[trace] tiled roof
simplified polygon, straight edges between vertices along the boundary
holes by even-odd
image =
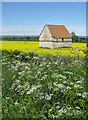
[[[49,25],[47,24],[48,27],[53,37],[58,38],[71,38],[70,34],[69,33],[64,25]]]

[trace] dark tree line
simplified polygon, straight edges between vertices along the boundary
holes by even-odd
[[[82,37],[81,38],[76,35],[75,32],[72,32],[72,34],[71,32],[72,42],[85,43],[86,42],[86,38]]]
[[[31,37],[28,36],[24,37],[2,37],[3,42],[4,40],[7,41],[39,41],[39,36]]]

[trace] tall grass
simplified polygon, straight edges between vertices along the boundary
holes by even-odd
[[[6,50],[2,51],[2,81],[2,114],[3,118],[7,118],[11,119],[16,118],[14,119],[21,118],[32,118],[41,119],[39,118],[47,119],[51,118],[64,119],[85,119],[88,115],[88,111],[86,111],[87,107],[86,105],[88,102],[88,96],[87,98],[88,93],[86,90],[85,84],[86,76],[86,69],[85,62],[86,64],[85,56],[81,57],[79,56],[75,57],[67,56],[62,56],[60,55],[54,56],[50,54],[46,54],[42,53],[39,54],[32,52],[25,53],[20,51],[9,51]]]

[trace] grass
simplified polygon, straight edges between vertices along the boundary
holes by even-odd
[[[85,56],[80,56],[80,55],[76,57],[70,56],[64,56],[58,55],[54,56],[51,54],[42,53],[28,52],[22,52],[17,50],[13,51],[2,50],[2,54],[2,114],[3,118],[13,119],[13,118],[17,119],[18,118],[32,118],[41,119],[39,118],[48,119],[54,118],[61,119],[80,119],[84,120],[83,119],[87,118],[88,114],[87,108],[88,98],[88,93],[86,90],[85,80],[86,80],[86,64]]]

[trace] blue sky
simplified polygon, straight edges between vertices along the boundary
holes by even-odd
[[[50,24],[65,25],[69,31],[70,32],[74,31],[77,35],[81,36],[82,35],[86,35],[86,3],[84,2],[3,2],[2,5],[2,25],[3,31],[2,31],[4,35],[39,35],[45,24]]]

